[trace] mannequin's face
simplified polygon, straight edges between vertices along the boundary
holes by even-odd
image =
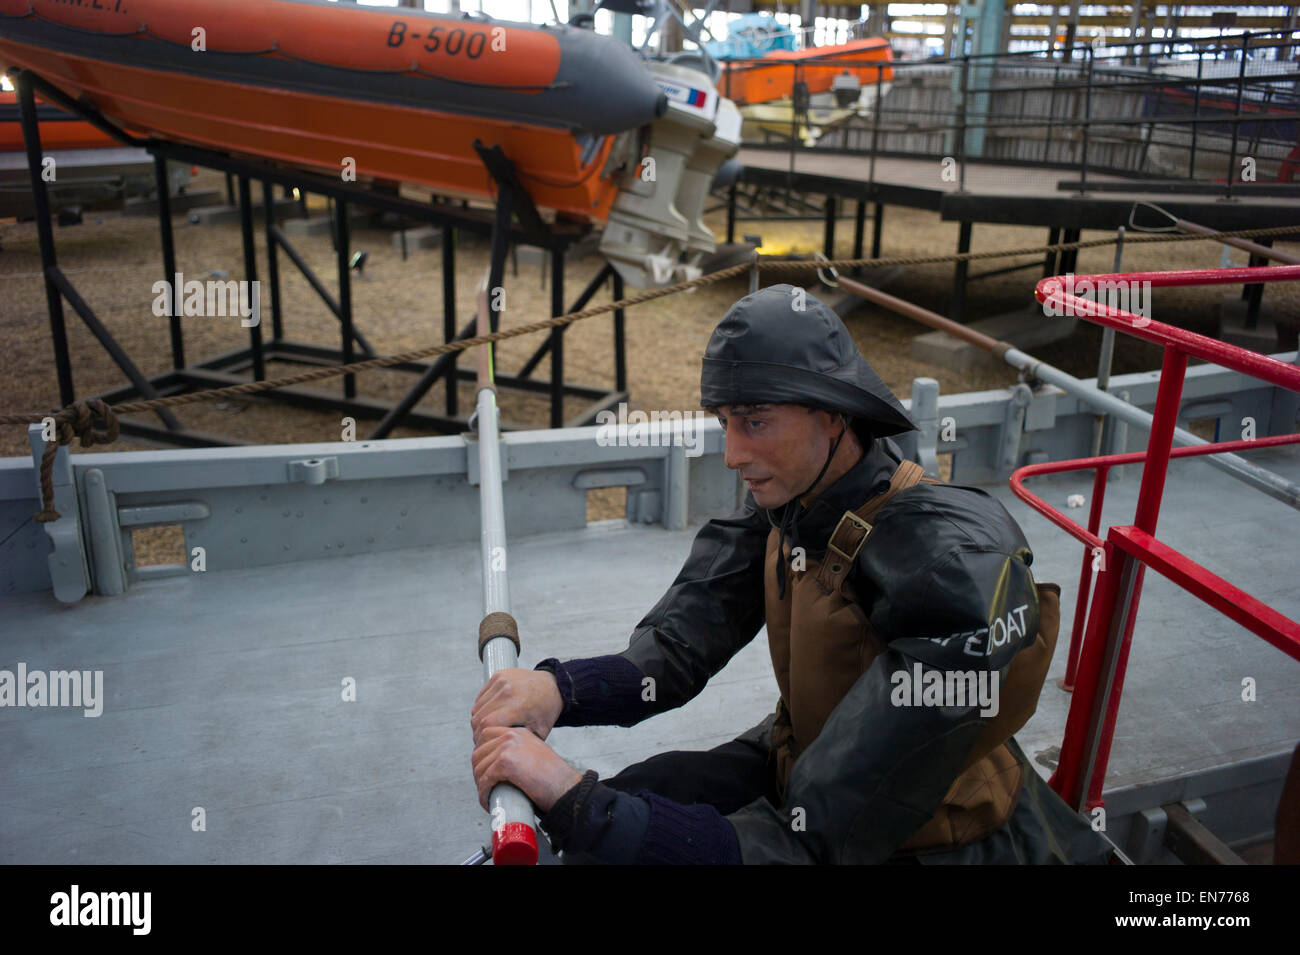
[[[827,412],[791,404],[724,405],[714,410],[725,432],[725,463],[728,468],[738,470],[759,507],[770,509],[778,508],[806,490],[821,471],[831,447],[844,428],[840,418]],[[860,446],[851,430],[841,442],[832,465],[812,493],[818,493],[844,473],[862,455]]]

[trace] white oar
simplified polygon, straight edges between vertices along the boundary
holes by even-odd
[[[510,612],[497,404],[493,373],[492,344],[478,347],[478,390],[475,416],[479,458],[481,545],[484,615],[479,627],[479,653],[483,664],[485,682],[499,670],[518,666],[518,627]],[[513,785],[502,783],[490,790],[488,804],[492,819],[491,858],[495,864],[536,864],[538,856],[534,809],[528,797]],[[490,334],[487,280],[485,276],[478,293],[478,335]]]

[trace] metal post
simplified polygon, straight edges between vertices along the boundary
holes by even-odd
[[[1096,388],[1101,391],[1107,391],[1113,362],[1115,331],[1111,326],[1104,326],[1099,356]],[[1100,455],[1102,436],[1106,417],[1104,413],[1094,415],[1091,456],[1095,457]],[[1112,273],[1120,273],[1121,269],[1125,231],[1124,225],[1117,228],[1117,238]]]
[[[1130,43],[1136,40],[1141,22],[1141,16],[1143,8],[1142,0],[1138,0],[1133,4],[1131,20],[1129,26],[1129,33]],[[1134,45],[1129,45],[1128,50],[1134,65],[1137,66],[1138,52],[1138,47]],[[1129,59],[1130,57],[1126,54],[1125,60]]]
[[[824,211],[824,253],[828,259],[834,259],[835,232],[837,209],[837,198],[833,195],[827,193]]]
[[[563,426],[564,416],[564,338],[565,327],[553,327],[551,331],[550,427],[558,428]],[[564,266],[565,258],[563,247],[551,250],[552,278],[552,316],[559,316],[565,314],[564,288]]]
[[[1077,266],[1077,259],[1079,250],[1076,248],[1063,251],[1059,254],[1058,269],[1065,272],[1074,271]],[[1061,240],[1062,244],[1078,242],[1081,233],[1080,229],[1067,228],[1062,231]]]
[[[969,79],[969,54],[964,54],[963,61],[960,95],[960,128],[958,148],[959,152],[959,192],[965,192],[966,171],[965,166],[965,153],[967,129],[967,108],[966,104]]]
[[[1233,124],[1229,162],[1225,179],[1225,198],[1231,199],[1234,178],[1237,174],[1236,167],[1237,163],[1236,158],[1244,92],[1244,81],[1246,73],[1249,33],[1242,33],[1241,61],[1237,85],[1235,118]]]
[[[1075,614],[1072,627],[1065,677],[1057,682],[1060,687],[1068,692],[1073,692],[1077,678],[1079,661],[1091,590],[1094,561],[1097,557],[1092,550],[1085,548],[1083,555],[1079,586],[1077,592]],[[1102,463],[1095,470],[1088,526],[1089,533],[1096,536],[1098,532],[1110,466]]]
[[[727,212],[726,225],[726,243],[729,245],[734,243],[735,229],[737,183],[733,182],[728,188]]]
[[[443,290],[444,332],[444,344],[453,341],[457,334],[456,323],[455,253],[456,230],[452,226],[444,224],[441,228],[442,276]],[[452,352],[445,356],[449,359],[450,366],[446,380],[446,416],[456,417],[458,405],[458,377],[455,363],[459,353]]]
[[[1195,179],[1195,163],[1199,125],[1196,121],[1199,117],[1199,110],[1203,68],[1204,48],[1199,48],[1197,52],[1197,82],[1194,89],[1193,110],[1193,121],[1191,125],[1191,137],[1188,179]]]
[[[625,319],[625,309],[619,308],[614,310],[615,387],[616,391],[621,392],[626,391],[627,387]],[[624,279],[616,270],[612,270],[611,279],[612,297],[614,301],[621,301],[624,295]]]
[[[500,670],[517,667],[518,626],[510,613],[499,426],[493,368],[493,350],[491,344],[480,346],[476,424],[480,483],[481,561],[484,617],[480,625],[480,654],[485,682]],[[527,796],[515,786],[503,783],[492,788],[487,801],[492,820],[492,857],[495,864],[534,865],[538,858],[534,810]],[[478,291],[478,335],[485,335],[492,331],[487,282]]]
[[[337,245],[336,250],[339,290],[340,317],[342,328],[342,364],[350,364],[353,360],[353,322],[349,258],[350,254],[350,227],[348,219],[348,203],[340,197],[335,204]],[[356,394],[355,374],[350,373],[343,376],[343,393],[345,398],[353,398]]]
[[[20,110],[20,117],[32,187],[39,246],[60,394],[61,405],[68,406],[75,400],[66,330],[61,295],[52,273],[58,268],[53,237],[48,191],[42,175],[43,170],[40,138],[31,79],[27,72],[23,70],[16,79]],[[174,281],[174,276],[168,276],[168,282]]]
[[[155,154],[154,157],[159,226],[163,259],[164,279],[172,289],[172,297],[169,306],[169,326],[172,349],[173,369],[179,370],[185,367],[182,326],[180,319],[181,290],[176,281],[176,263],[171,215],[169,185],[165,157]]]
[[[502,182],[499,187],[494,224],[491,236],[489,286],[491,297],[491,330],[494,334],[499,328],[500,317],[497,308],[498,304],[504,305],[502,292],[497,291],[503,288],[505,262],[508,246],[514,193],[512,188]]]
[[[1045,254],[1043,277],[1049,277],[1056,274],[1056,269],[1057,253],[1054,251],[1049,251]],[[1049,228],[1049,232],[1047,242],[1047,246],[1053,246],[1059,241],[1060,231],[1059,227],[1054,226]]]
[[[1179,349],[1167,346],[1164,354],[1156,403],[1148,443],[1148,454],[1144,467],[1134,523],[1140,529],[1154,536],[1156,532],[1160,505],[1164,487],[1186,369],[1188,362],[1187,354]]]
[[[1086,60],[1087,74],[1085,90],[1085,111],[1083,121],[1081,152],[1080,186],[1079,193],[1080,197],[1086,193],[1087,160],[1090,134],[1093,74],[1093,66],[1094,62],[1091,46],[1085,46],[1084,51]]]
[[[1244,328],[1256,330],[1264,291],[1264,283],[1253,284],[1243,287],[1244,297],[1248,303],[1246,316],[1244,322]],[[1269,265],[1268,257],[1252,254],[1249,262],[1250,266],[1265,266]],[[1260,243],[1270,247],[1274,241],[1270,238],[1261,238]]]
[[[1106,558],[1112,562],[1108,580],[1113,582],[1111,587],[1102,589],[1102,604],[1093,611],[1106,629],[1094,635],[1094,639],[1104,639],[1093,679],[1089,681],[1091,692],[1078,698],[1092,701],[1091,717],[1084,741],[1083,769],[1079,781],[1077,809],[1085,811],[1098,803],[1108,761],[1115,720],[1130,648],[1145,566],[1112,545]]]
[[[880,259],[881,253],[881,249],[883,226],[883,217],[885,206],[884,202],[878,202],[874,204],[872,236],[872,258]]]
[[[869,176],[869,182],[874,184],[875,180],[876,159],[879,149],[880,127],[881,115],[883,111],[883,68],[877,67],[876,94],[873,113],[873,134]]]
[[[273,189],[273,185],[270,180],[263,180],[263,192],[268,268],[268,281],[271,293],[272,328],[272,341],[278,343],[283,339],[283,332],[278,262],[278,243],[275,236],[277,223]]]
[[[250,184],[247,176],[239,175],[239,198],[245,279],[250,283],[257,281],[254,235],[252,221],[252,206],[250,194]],[[250,327],[250,343],[254,380],[265,380],[265,369],[260,321]]]
[[[964,301],[970,260],[962,259],[955,262],[954,293],[950,311],[952,320],[960,322],[964,319]],[[972,223],[968,220],[961,220],[959,229],[958,254],[969,252],[972,229]]]
[[[852,257],[857,260],[862,258],[864,240],[866,199],[858,199],[856,203],[853,250]]]
[[[1053,80],[1047,114],[1047,124],[1042,159],[1044,163],[1050,162],[1050,150],[1054,121],[1057,92],[1059,86],[1060,66],[1056,65],[1053,72]]]

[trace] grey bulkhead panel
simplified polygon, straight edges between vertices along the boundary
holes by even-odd
[[[14,536],[0,547],[0,593],[48,589],[51,585],[51,536],[61,538],[60,553],[84,553],[85,579],[97,593],[121,593],[113,579],[116,567],[123,566],[124,581],[192,572],[188,564],[136,569],[129,539],[133,527],[179,524],[184,530],[186,555],[202,546],[206,573],[351,554],[420,547],[435,543],[478,543],[477,455],[466,453],[473,436],[442,436],[382,441],[70,455],[60,448],[55,471],[70,469],[77,486],[60,492],[60,521],[40,526],[29,519],[40,506],[33,462],[10,458],[0,463],[0,528]],[[629,518],[681,528],[736,506],[739,481],[722,465],[722,434],[715,420],[699,424],[700,456],[690,456],[654,424],[646,431],[647,446],[600,446],[595,427],[504,434],[507,533],[514,537],[585,527],[588,488],[627,485]],[[66,602],[77,599],[77,572],[62,555],[54,574],[68,574],[56,594]]]
[[[75,479],[77,507],[59,506],[66,519],[49,526],[29,522],[40,506],[34,464],[38,435],[32,458],[0,459],[0,595],[52,588],[51,550],[57,553],[61,599],[75,600],[90,587],[110,595],[140,578],[190,572],[187,565],[136,570],[131,552],[130,527],[178,523],[185,529],[187,554],[200,545],[210,571],[478,539],[476,455],[466,455],[467,438],[458,436],[296,445],[70,455],[63,448],[57,458]],[[722,461],[722,434],[715,420],[700,421],[701,457],[692,457],[652,424],[642,446],[600,446],[595,427],[505,434],[506,514],[511,537],[583,527],[587,489],[626,485],[628,520],[678,528],[731,510],[744,494]],[[904,453],[933,470],[934,454],[953,453],[953,482],[972,484],[1004,483],[1013,468],[1004,463],[1084,457],[1090,453],[1093,412],[1082,400],[1049,385],[1030,393],[1022,415],[1011,415],[1013,400],[1024,388],[939,396],[932,381],[917,378],[909,402],[921,431],[899,439]],[[1246,415],[1255,418],[1258,434],[1288,433],[1295,425],[1270,421],[1280,390],[1212,365],[1189,367],[1183,394],[1183,421],[1211,416],[1224,423],[1226,438]],[[1142,409],[1153,407],[1159,375],[1146,372],[1112,378],[1111,390]],[[1108,427],[1103,454],[1144,448],[1145,430]],[[117,553],[106,541],[116,524]],[[114,586],[114,566],[122,567],[121,584]],[[956,434],[945,441],[947,418]]]

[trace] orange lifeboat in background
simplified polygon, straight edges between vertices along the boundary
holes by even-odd
[[[108,148],[119,145],[115,139],[89,123],[48,104],[37,101],[37,111],[41,141],[45,149],[54,150]],[[0,152],[16,152],[24,149],[17,95],[13,90],[0,90]]]
[[[829,47],[817,47],[800,50],[776,50],[759,59],[723,61],[723,73],[718,82],[719,92],[741,106],[792,98],[796,81],[805,83],[811,95],[830,91],[836,76],[848,73],[864,86],[893,80],[892,69],[885,65],[892,62],[892,51],[887,40],[878,36]]]

